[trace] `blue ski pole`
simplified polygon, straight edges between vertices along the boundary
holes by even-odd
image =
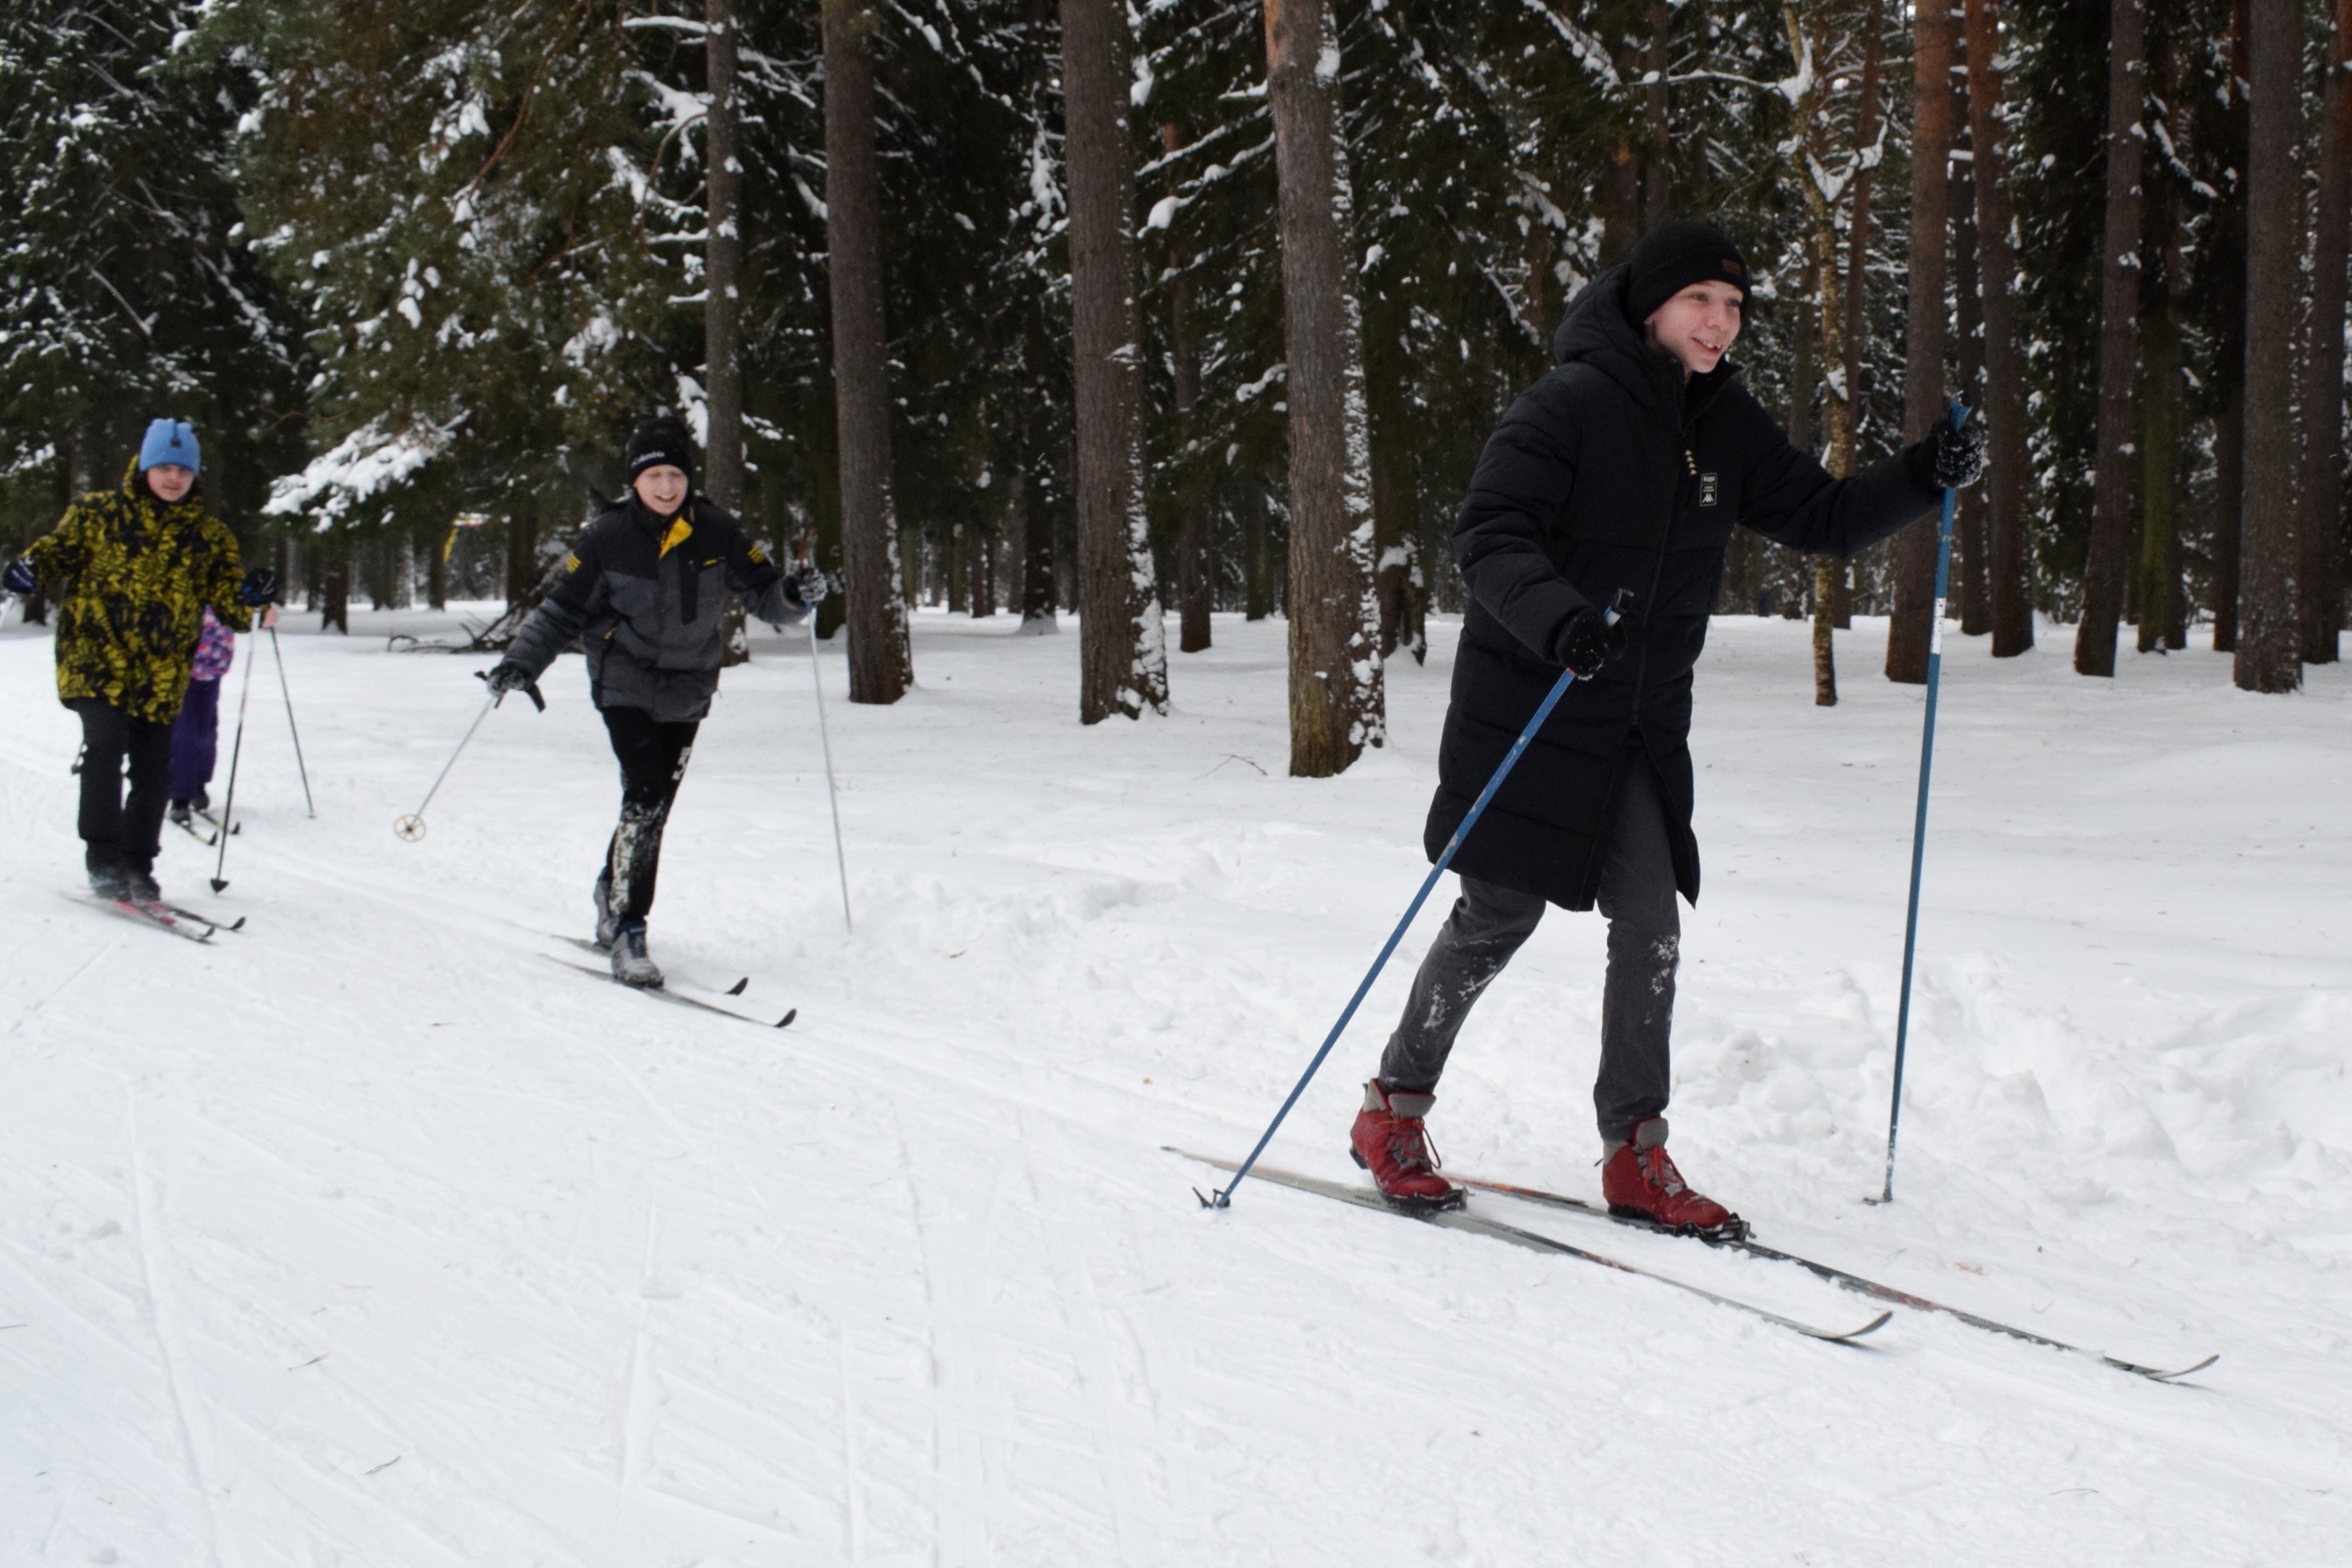
[[[1245,1177],[1338,1041],[1415,916],[1490,801],[1576,677],[1565,669],[1544,698],[1449,841],[1401,919],[1302,1075],[1231,1181],[1201,1200],[1204,1207],[1228,1207],[1232,1193]],[[1613,625],[1632,599],[1631,591],[1621,591],[1613,606],[1603,613]]]
[[[1943,494],[1928,664],[1923,735],[1909,887],[1884,1189],[1878,1202],[1891,1202],[1914,972],[1915,952],[1940,673],[1941,630],[1946,610],[1957,489],[1947,487]],[[1969,411],[1955,399],[1948,407],[1948,426],[1955,434],[1964,426]]]

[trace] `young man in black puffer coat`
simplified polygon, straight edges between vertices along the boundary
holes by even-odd
[[[667,414],[638,427],[624,458],[631,495],[591,522],[573,546],[552,593],[526,620],[506,654],[487,678],[493,692],[528,691],[561,651],[577,639],[586,651],[592,697],[604,720],[622,774],[623,808],[594,887],[598,943],[610,948],[614,977],[634,986],[660,988],[665,977],[647,953],[646,923],[654,897],[662,836],[698,728],[717,691],[724,651],[720,611],[727,592],[743,599],[747,614],[779,627],[797,623],[826,595],[825,575],[813,565],[781,571],[730,516],[691,487],[692,441],[681,421]]]
[[[1456,519],[1454,549],[1469,593],[1424,843],[1433,862],[1565,666],[1578,676],[1456,854],[1463,892],[1425,959],[1351,1134],[1352,1151],[1392,1203],[1421,1208],[1458,1207],[1462,1193],[1437,1174],[1423,1124],[1453,1042],[1471,1006],[1536,927],[1548,903],[1578,911],[1598,907],[1610,923],[1596,1103],[1606,1199],[1618,1214],[1713,1235],[1738,1229],[1737,1216],[1687,1188],[1665,1151],[1670,1027],[1680,935],[1676,894],[1695,901],[1700,885],[1688,739],[1692,683],[1735,523],[1807,554],[1848,556],[1937,509],[1943,486],[1970,484],[1982,467],[1979,434],[1942,433],[1841,481],[1788,442],[1724,356],[1739,332],[1749,273],[1737,248],[1713,224],[1681,221],[1644,236],[1629,263],[1596,277],[1572,302],[1554,341],[1558,367],[1517,402],[1486,447]],[[1629,612],[1612,625],[1602,611],[1629,593]]]

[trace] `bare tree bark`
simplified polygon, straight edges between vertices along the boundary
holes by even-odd
[[[1192,286],[1171,227],[1169,237],[1168,292],[1177,432],[1186,449],[1177,562],[1181,652],[1203,652],[1213,645],[1212,618],[1214,583],[1213,501],[1205,474],[1192,454],[1194,414],[1202,392],[1199,344],[1192,322]],[[1181,127],[1170,121],[1161,126],[1162,145],[1172,160],[1166,177],[1169,195],[1177,193],[1173,156],[1183,146]]]
[[[1265,621],[1274,610],[1274,583],[1268,497],[1262,481],[1254,473],[1245,476],[1243,506],[1244,530],[1244,602],[1246,622]]]
[[[1671,90],[1667,79],[1671,69],[1670,39],[1673,11],[1666,0],[1651,0],[1648,17],[1650,37],[1644,62],[1643,111],[1649,143],[1643,173],[1643,230],[1653,230],[1671,220],[1674,174],[1671,158]]]
[[[1989,570],[1993,657],[2021,655],[2034,645],[2031,566],[2023,508],[2027,458],[2022,391],[2024,376],[2015,289],[2016,269],[2011,244],[2011,205],[2004,182],[2003,104],[1999,57],[2000,0],[1965,0],[1969,93],[1984,341],[1989,465],[1985,485],[1990,504]]]
[[[706,0],[707,183],[705,344],[706,455],[703,489],[717,505],[740,517],[744,505],[743,392],[737,356],[742,250],[737,220],[741,171],[737,151],[740,111],[737,87],[739,39],[734,0]],[[723,664],[730,666],[749,660],[750,647],[741,603],[730,595],[722,607]]]
[[[2297,526],[2302,658],[2311,664],[2336,663],[2340,622],[2344,444],[2343,425],[2347,223],[2352,223],[2352,0],[2337,0],[2325,90],[2304,385],[2301,402],[2305,435]]]
[[[2219,206],[2206,250],[2217,273],[2218,319],[2213,324],[2216,373],[2226,381],[2228,395],[2214,433],[2217,501],[2212,528],[2212,648],[2219,653],[2237,650],[2242,586],[2245,408],[2244,385],[2246,230],[2243,195],[2249,139],[2249,115],[2245,85],[2251,74],[2249,0],[2233,0],[2229,52],[2229,98],[2223,112],[2206,120],[2219,133],[2221,162],[2238,174],[2238,185]]]
[[[2296,155],[2302,130],[2300,87],[2301,18],[2297,0],[2253,0],[2251,6],[2250,146],[2248,156],[2242,619],[2232,678],[2241,689],[2270,693],[2293,692],[2301,681],[2300,641],[2294,593],[2295,441],[2294,360],[2301,237],[2301,182]]]
[[[1884,52],[1884,0],[1869,0],[1864,17],[1864,55],[1855,126],[1856,167],[1850,184],[1852,201],[1844,288],[1843,397],[1850,411],[1864,408],[1864,381],[1868,343],[1868,256],[1872,233],[1872,203],[1880,132],[1880,86]],[[1855,471],[1858,418],[1849,418],[1844,471]]]
[[[1915,9],[1912,168],[1904,434],[1906,444],[1925,438],[1945,418],[1946,289],[1950,186],[1948,162],[1953,121],[1951,23],[1948,0],[1933,0]],[[1934,618],[1942,612],[1934,596],[1939,522],[1923,518],[1897,537],[1885,675],[1897,684],[1925,684]]]
[[[2182,579],[2179,498],[2184,434],[2181,413],[2185,397],[2182,304],[2187,280],[2181,184],[2175,172],[2160,161],[2146,183],[2142,254],[2156,266],[2141,281],[2141,386],[2140,405],[2141,535],[2136,584],[2140,611],[2136,648],[2141,653],[2186,647],[2187,595]],[[2167,142],[2176,145],[2183,139],[2178,122],[2179,72],[2184,50],[2174,27],[2159,25],[2149,37],[2147,83],[2150,99],[2158,105]]]
[[[2114,676],[2118,620],[2122,610],[2132,521],[2138,318],[2141,307],[2142,111],[2146,97],[2144,0],[2112,0],[2103,261],[2100,379],[2092,523],[2084,572],[2084,604],[2074,651],[2074,669],[2083,676]]]
[[[1134,196],[1128,144],[1130,39],[1123,0],[1061,0],[1074,344],[1082,723],[1167,708],[1168,681],[1161,608],[1156,596],[1144,486],[1140,328],[1134,284]]]
[[[914,679],[900,581],[899,546],[890,489],[891,446],[887,394],[873,72],[866,44],[880,23],[874,0],[823,0],[828,268],[832,308],[851,702],[888,705],[902,697]]]
[[[1831,432],[1825,466],[1837,477],[1851,472],[1854,452],[1853,387],[1845,373],[1852,361],[1844,337],[1846,313],[1843,301],[1832,195],[1822,185],[1831,161],[1819,84],[1808,88],[1797,103],[1810,171],[1803,180],[1805,198],[1812,226],[1811,268],[1816,300],[1817,336],[1822,361],[1832,368],[1843,386],[1832,383],[1823,402]],[[1812,650],[1816,706],[1837,705],[1833,649],[1843,561],[1823,556],[1813,562]],[[1782,10],[1792,55],[1819,60],[1827,55],[1824,16],[1814,12],[1814,37],[1808,40],[1794,0],[1787,0]]]
[[[1289,611],[1291,774],[1302,777],[1335,776],[1385,737],[1384,691],[1375,593],[1368,425],[1350,230],[1352,204],[1339,115],[1338,39],[1325,15],[1325,0],[1265,0],[1269,102],[1276,129],[1287,375],[1290,495]]]
[[[1603,271],[1627,261],[1641,235],[1640,205],[1642,193],[1640,162],[1630,135],[1619,137],[1601,180],[1596,202],[1603,224],[1598,262]]]

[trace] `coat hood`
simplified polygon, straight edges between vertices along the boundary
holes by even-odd
[[[1627,317],[1625,304],[1631,265],[1620,265],[1597,276],[1571,299],[1552,342],[1557,363],[1586,362],[1605,372],[1638,403],[1679,430],[1686,416],[1740,374],[1739,367],[1727,357],[1714,371],[1686,382],[1680,364],[1673,357],[1650,346]]]

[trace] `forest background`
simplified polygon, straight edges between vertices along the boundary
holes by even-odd
[[[1085,720],[1161,706],[1217,610],[1290,616],[1294,773],[1333,773],[1381,737],[1381,656],[1420,655],[1424,614],[1463,605],[1447,541],[1454,507],[1494,422],[1544,370],[1566,300],[1667,217],[1711,216],[1743,246],[1757,278],[1739,359],[1758,396],[1837,472],[1916,439],[1954,395],[1987,413],[1993,466],[1962,504],[1951,593],[1963,631],[2023,653],[2042,616],[2073,627],[2075,668],[2111,675],[2120,623],[2143,653],[2182,648],[2202,622],[2242,687],[2284,692],[2336,651],[2345,594],[2344,354],[2347,204],[2352,204],[2352,0],[1980,0],[1916,13],[1874,0],[21,0],[0,24],[0,548],[36,538],[79,491],[115,484],[146,420],[170,413],[203,432],[209,499],[331,624],[358,594],[381,606],[533,594],[559,545],[619,483],[619,447],[639,419],[677,408],[711,448],[704,486],[779,551],[843,573],[820,630],[848,624],[854,698],[889,702],[913,675],[904,607],[1019,614],[1032,631],[1081,610]],[[1727,564],[1719,612],[1814,617],[1816,701],[1835,701],[1834,629],[1855,612],[1894,614],[1887,677],[1923,680],[1935,553],[1931,521],[1852,563],[1811,562],[1742,533]]]

